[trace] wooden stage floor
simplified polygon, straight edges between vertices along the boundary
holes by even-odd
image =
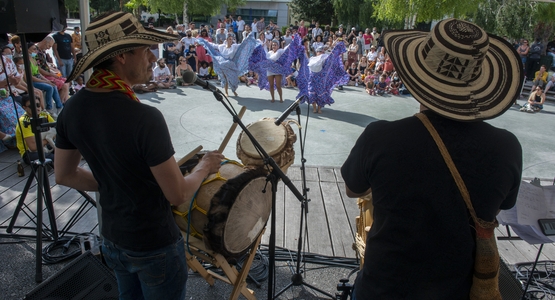
[[[308,233],[304,245],[304,251],[330,256],[354,258],[357,253],[352,249],[356,230],[354,218],[360,214],[355,199],[348,198],[344,191],[344,183],[341,177],[339,167],[316,167],[310,166],[306,168],[309,203],[306,223]],[[15,149],[0,153],[0,219],[1,233],[6,233],[5,228],[9,223],[31,170],[29,166],[25,167],[25,177],[17,177],[17,161],[20,157]],[[276,217],[276,245],[293,251],[297,251],[301,209],[301,204],[281,181],[278,186]],[[54,171],[49,171],[49,179],[58,229],[63,228],[86,199],[75,190],[56,184],[54,178]],[[521,240],[498,240],[498,247],[502,258],[510,265],[522,262],[529,262],[535,259],[539,245],[531,245]],[[76,233],[89,232],[98,233],[96,209],[92,208],[69,230]],[[299,166],[291,166],[288,171],[288,176],[297,188],[302,192],[301,172]],[[36,210],[36,181],[33,181],[25,202],[32,211]],[[541,260],[555,260],[555,247],[551,244],[543,246]],[[29,215],[21,211],[16,221],[16,226],[34,227]],[[34,235],[34,230],[26,229],[17,229],[13,233]],[[496,233],[498,237],[507,236],[506,227],[499,227]],[[269,226],[261,242],[268,245],[270,231]],[[44,223],[48,224],[48,217],[44,213]]]

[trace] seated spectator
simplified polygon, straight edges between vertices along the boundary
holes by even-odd
[[[209,65],[206,61],[202,61],[200,64],[200,66],[198,72],[198,77],[204,80],[208,80],[210,79],[209,70]]]
[[[28,95],[22,96],[22,102],[25,113],[20,117],[16,127],[16,134],[17,146],[20,155],[25,163],[29,164],[33,161],[38,159],[37,146],[34,133],[33,133],[30,125],[28,125],[32,116],[31,105],[35,105],[39,118],[45,118],[48,123],[55,122],[51,115],[46,111],[42,111],[40,102],[35,97],[33,102]],[[54,151],[45,154],[45,158],[50,159],[54,162]],[[48,143],[46,139],[43,138],[41,147],[45,147]]]
[[[396,72],[393,72],[391,80],[388,87],[388,93],[395,95],[398,95],[399,93],[399,88],[400,88],[402,83]]]
[[[14,57],[13,61],[15,64],[17,68],[18,73],[21,75],[22,80],[20,80],[18,84],[17,84],[13,87],[17,92],[18,94],[22,96],[23,95],[28,94],[28,86],[26,81],[24,64],[23,57],[19,56],[15,57]],[[41,107],[43,110],[45,107],[44,96],[43,91],[37,88],[34,88],[34,95],[40,99]],[[19,103],[21,100],[20,98]]]
[[[183,79],[183,72],[186,71],[194,72],[191,67],[188,63],[186,58],[184,57],[180,57],[179,59],[179,63],[176,67],[176,80],[177,86],[188,86],[193,84],[191,83],[185,83]]]
[[[171,72],[168,67],[165,63],[165,58],[161,58],[157,60],[157,66],[153,69],[154,82],[157,84],[158,88],[167,89],[171,88],[175,88],[175,84],[173,82],[173,75],[171,75]]]
[[[74,88],[75,92],[77,92],[79,91],[85,87],[84,83],[84,79],[82,75],[76,78]]]
[[[358,86],[360,79],[360,75],[357,67],[355,62],[352,62],[347,72],[349,75],[349,81],[348,85],[351,85]]]
[[[253,84],[257,85],[258,83],[258,75],[254,72],[251,70],[249,70],[247,74],[248,85]]]
[[[534,91],[537,86],[541,87],[542,89],[546,86],[548,73],[546,70],[545,64],[540,67],[540,70],[536,72],[534,78],[532,82],[533,84],[531,90],[532,91]]]
[[[364,83],[366,92],[370,95],[375,95],[374,87],[376,78],[375,78],[373,70],[369,68],[367,68],[365,74]]]
[[[62,110],[63,105],[59,95],[58,90],[55,83],[49,80],[43,76],[40,72],[40,68],[38,65],[36,60],[38,48],[34,44],[30,44],[28,48],[28,53],[31,64],[32,78],[33,82],[32,83],[34,87],[39,89],[45,91],[46,95],[45,100],[46,111],[48,111],[53,118],[57,118],[57,114]],[[56,108],[52,108],[52,101],[54,100]]]
[[[40,74],[50,81],[56,84],[61,101],[65,103],[69,97],[70,83],[65,83],[66,79],[65,77],[62,77],[61,71],[57,69],[52,60],[47,52],[54,44],[54,39],[50,36],[46,36],[42,41],[36,44],[37,50],[37,55],[36,60],[39,67]]]
[[[387,90],[387,87],[388,85],[386,81],[386,75],[382,74],[379,78],[379,80],[377,84],[375,86],[375,95],[380,95],[380,96],[384,95]]]
[[[1,132],[13,137],[15,134],[15,130],[18,118],[21,115],[25,112],[19,104],[14,104],[13,98],[8,93],[8,82],[10,86],[14,86],[18,84],[20,80],[16,68],[15,64],[13,64],[12,60],[5,56],[2,56],[3,64],[0,62],[0,132]],[[8,149],[8,147],[15,147],[15,139],[9,140],[0,142],[0,153]]]
[[[361,57],[358,63],[358,70],[360,75],[361,73],[361,80],[364,80],[364,76],[366,68],[368,67],[368,63],[367,58],[366,56],[361,56]]]
[[[296,85],[296,79],[298,75],[298,70],[294,67],[294,63],[291,68],[291,72],[293,72],[287,76],[286,79],[287,84],[286,87],[289,88],[294,88]]]
[[[374,69],[376,65],[378,54],[376,51],[376,47],[372,45],[370,48],[370,50],[367,55],[368,65],[369,68]]]
[[[156,92],[158,87],[157,86],[155,83],[150,82],[143,84],[139,84],[133,85],[133,87],[132,88],[135,93],[141,94],[149,92]]]
[[[383,64],[383,71],[389,73],[387,74],[391,74],[394,70],[394,68],[393,64],[390,59],[386,53],[386,58],[384,63]]]
[[[526,104],[520,109],[520,111],[524,111],[534,113],[532,112],[537,112],[543,109],[543,105],[545,101],[546,97],[545,98],[545,93],[543,93],[542,88],[538,86],[538,87],[535,88],[534,92],[531,93]]]
[[[208,68],[210,79],[214,79],[218,80],[218,76],[214,69],[213,64],[213,62],[210,62],[209,64],[209,68]]]
[[[545,88],[545,93],[547,93],[547,92],[555,87],[555,73],[554,73],[551,78],[547,83],[547,84]]]

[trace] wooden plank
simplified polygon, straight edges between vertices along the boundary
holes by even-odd
[[[322,193],[323,201],[330,232],[333,255],[341,257],[355,257],[356,254],[352,247],[355,240],[353,231],[350,226],[348,217],[337,185],[333,182],[321,182],[320,186]]]
[[[343,183],[344,185],[344,181],[342,177],[341,172],[339,167],[335,168],[334,167],[334,172],[336,176],[337,182],[339,183]]]
[[[283,247],[296,251],[298,244],[299,229],[301,212],[301,203],[290,190],[286,186],[285,191],[284,221],[283,225],[284,239]],[[301,181],[291,181],[297,187],[301,186]]]
[[[311,191],[309,195],[311,200],[308,206],[308,216],[307,220],[308,230],[308,251],[315,253],[327,255],[333,255],[333,251],[330,238],[329,225],[326,218],[323,200],[320,190],[319,182],[310,181],[306,184]]]
[[[325,167],[327,168],[318,168],[318,170],[319,178],[320,182],[335,182],[337,181],[334,170],[333,168],[329,168]]]

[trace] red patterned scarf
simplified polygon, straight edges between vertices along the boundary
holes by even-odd
[[[100,88],[114,90],[122,92],[128,96],[135,101],[140,102],[134,92],[128,84],[124,82],[121,78],[110,70],[102,69],[95,70],[86,84],[86,88]]]

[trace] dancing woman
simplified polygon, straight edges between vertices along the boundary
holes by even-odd
[[[235,44],[234,42],[233,35],[228,35],[225,43],[220,45],[209,42],[201,38],[197,39],[197,42],[203,46],[213,59],[213,66],[215,71],[218,75],[221,82],[221,85],[225,87],[225,93],[228,97],[228,87],[230,87],[236,97],[238,95],[236,91],[239,84],[239,77],[248,72],[248,60],[257,45],[257,43],[252,33],[240,44]]]
[[[342,55],[345,51],[345,47],[343,42],[338,42],[333,49],[331,53],[325,53],[323,46],[316,50],[317,54],[309,59],[308,66],[310,71],[308,77],[308,83],[307,87],[303,87],[300,94],[307,96],[302,102],[306,101],[313,105],[313,112],[318,113],[322,113],[321,109],[326,105],[331,105],[334,101],[331,95],[335,86],[340,85],[344,85],[349,81],[349,76],[343,68]]]
[[[266,53],[266,52],[262,46],[256,48],[249,60],[249,68],[259,75],[258,85],[261,90],[264,89],[270,90],[271,98],[271,102],[275,102],[274,93],[274,87],[277,88],[280,98],[280,102],[283,102],[281,86],[286,84],[285,77],[291,73],[291,64],[297,59],[304,56],[304,49],[300,36],[296,34],[291,43],[283,49],[279,49],[279,41],[272,41],[271,50]]]

